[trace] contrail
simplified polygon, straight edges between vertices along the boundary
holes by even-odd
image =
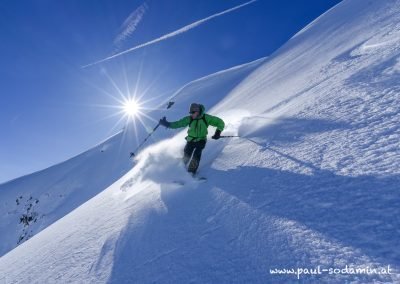
[[[121,52],[105,58],[89,64],[82,66],[84,68],[98,64],[109,60],[122,55],[133,51],[156,43],[178,35],[188,31],[212,19],[234,11],[243,7],[252,4],[258,0],[252,0],[245,3],[223,11],[219,13],[210,16],[201,20],[199,20],[191,24],[185,26],[173,32],[167,34],[158,38],[142,44],[138,45],[126,50]]]
[[[139,24],[142,20],[148,8],[147,4],[143,2],[143,4],[133,11],[124,22],[121,27],[121,31],[117,36],[114,41],[114,45],[116,46],[116,51],[115,49],[116,53],[118,50],[122,45],[123,41],[125,41],[136,29]]]

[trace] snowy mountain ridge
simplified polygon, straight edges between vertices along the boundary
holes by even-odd
[[[340,269],[345,267],[382,269],[390,267],[391,274],[379,273],[299,275],[300,281],[324,283],[395,283],[400,281],[399,227],[399,201],[400,161],[399,157],[400,69],[400,1],[344,1],[314,21],[268,58],[199,80],[181,89],[175,97],[176,101],[171,110],[151,113],[155,117],[166,115],[170,121],[186,115],[188,104],[193,101],[205,103],[209,113],[220,116],[226,121],[226,134],[239,134],[241,138],[208,140],[200,166],[200,173],[208,178],[207,182],[194,182],[182,166],[180,159],[184,142],[185,131],[157,130],[153,141],[137,156],[136,165],[104,190],[97,189],[98,194],[27,241],[0,258],[0,273],[7,283],[33,282],[37,283],[71,282],[82,283],[274,283],[297,281],[297,274],[272,274],[270,270],[307,268]],[[171,182],[177,179],[184,181],[184,186]]]

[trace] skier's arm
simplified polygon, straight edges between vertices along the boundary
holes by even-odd
[[[225,124],[223,120],[221,118],[207,114],[206,117],[206,121],[207,119],[208,124],[215,127],[222,132],[224,130]]]
[[[185,127],[189,125],[190,121],[190,117],[188,116],[187,116],[177,121],[171,122],[170,123],[169,128],[175,129]]]

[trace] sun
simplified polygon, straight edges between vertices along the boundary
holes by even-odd
[[[139,113],[140,107],[140,106],[137,101],[134,100],[134,99],[130,99],[126,101],[125,100],[123,107],[123,109],[126,115],[130,117],[134,117],[135,116]]]

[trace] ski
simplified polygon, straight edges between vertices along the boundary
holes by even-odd
[[[200,176],[202,177],[200,177],[194,176],[193,179],[194,180],[198,182],[203,182],[207,181],[207,178],[205,177]],[[173,180],[172,183],[180,185],[185,185],[186,183],[185,181],[181,180]]]

